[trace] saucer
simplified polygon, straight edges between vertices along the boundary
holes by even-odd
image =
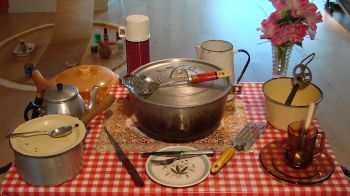
[[[284,147],[280,149],[282,149],[277,152],[273,153],[272,158],[272,163],[274,168],[279,172],[289,177],[294,178],[298,178],[302,179],[311,178],[315,176],[319,173],[320,169],[319,163],[318,159],[314,159],[310,166],[306,168],[302,169],[298,168],[293,168],[287,165],[286,161],[285,160],[285,155],[286,151]]]
[[[147,159],[146,164],[146,172],[149,177],[155,182],[165,186],[172,187],[187,187],[192,186],[201,182],[206,179],[210,172],[210,162],[209,158],[205,155],[199,156],[177,160],[172,163],[168,165],[156,165],[151,163],[151,160],[159,160],[164,159],[170,157],[158,156],[151,156]],[[191,150],[196,150],[195,148],[184,146],[174,146],[170,147],[164,148],[158,151],[170,151]]]
[[[329,178],[332,174],[335,168],[333,161],[328,155],[323,153],[316,157],[312,164],[308,167],[304,169],[297,169],[289,167],[285,162],[284,154],[285,152],[285,146],[288,139],[278,139],[268,144],[264,147],[260,153],[260,162],[264,169],[271,175],[283,181],[295,184],[305,184],[305,185],[317,183],[324,181]]]

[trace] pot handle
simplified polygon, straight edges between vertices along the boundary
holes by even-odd
[[[31,119],[36,118],[40,116],[40,106],[32,102],[29,102],[28,106],[25,108],[24,113],[24,117],[25,121],[28,121],[29,120],[28,113],[32,110],[33,110],[32,113]]]

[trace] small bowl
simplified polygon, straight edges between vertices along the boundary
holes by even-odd
[[[309,104],[313,101],[315,104],[315,110],[323,98],[323,94],[319,87],[311,83],[306,87],[302,89],[299,89],[292,102],[290,106],[284,104],[293,87],[293,79],[286,77],[284,78],[278,78],[272,79],[264,83],[262,89],[264,95],[267,120],[271,125],[280,130],[287,131],[288,124],[295,121],[305,121],[307,115]]]

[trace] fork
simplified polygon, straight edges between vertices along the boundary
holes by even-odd
[[[165,159],[159,160],[152,159],[149,161],[153,164],[158,165],[168,165],[176,161],[177,160],[189,158],[200,156],[202,155],[198,154],[190,154],[186,155],[184,154],[180,154],[172,158]]]
[[[252,146],[259,135],[265,130],[266,126],[265,124],[261,124],[257,123],[249,122],[237,135],[232,142],[232,146],[228,147],[212,165],[211,168],[211,173],[214,174],[218,172],[232,157],[235,153],[237,151],[242,151],[247,150]]]

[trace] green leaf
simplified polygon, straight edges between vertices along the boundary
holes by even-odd
[[[189,167],[184,167],[181,171],[180,173],[183,174],[184,174],[184,173],[187,169]]]
[[[171,171],[176,174],[178,174],[178,172],[172,168],[171,167]]]
[[[177,173],[180,173],[181,171],[179,166],[177,165],[176,164],[176,169]]]
[[[278,20],[278,24],[294,23],[294,22],[298,20],[298,18],[293,17],[291,13],[288,11],[286,12],[285,13],[283,18],[282,16],[282,18]]]

